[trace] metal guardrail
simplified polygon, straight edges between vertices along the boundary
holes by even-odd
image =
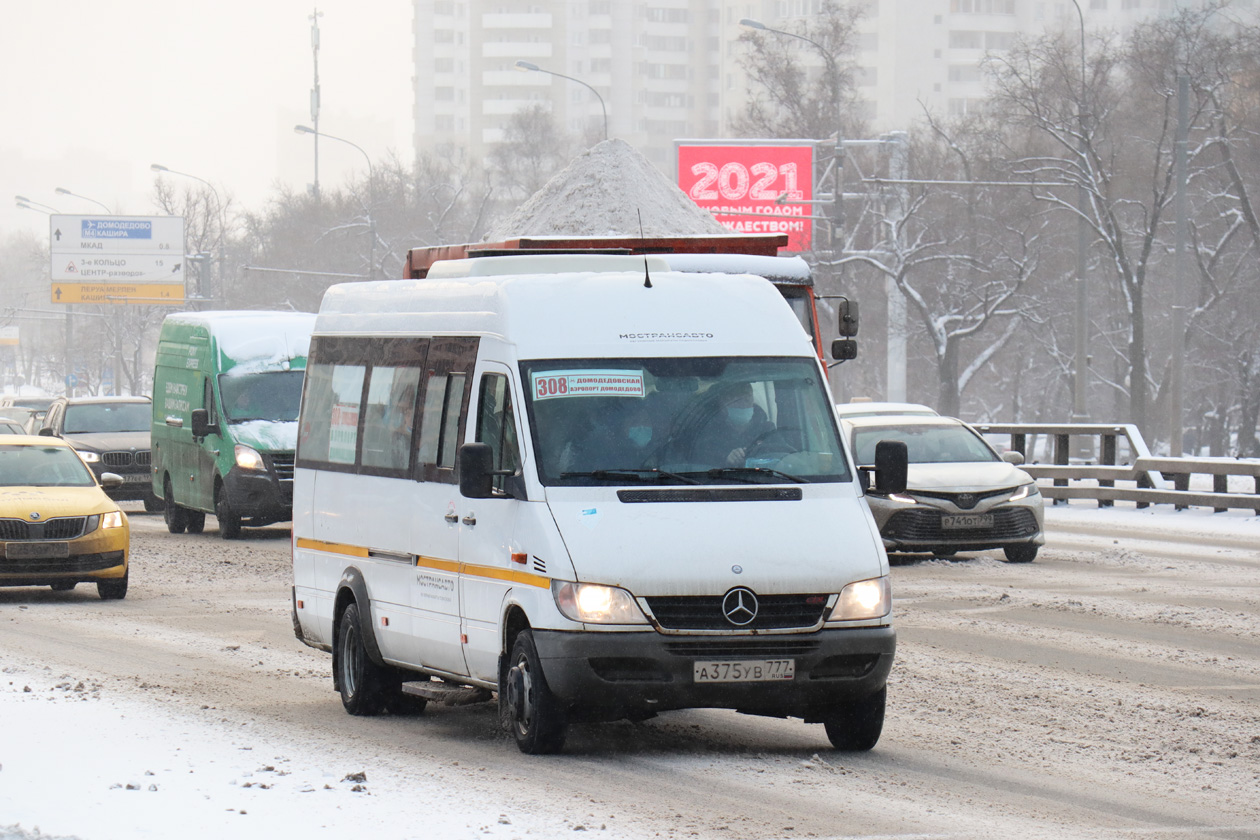
[[[1132,501],[1141,509],[1153,504],[1173,504],[1178,510],[1193,506],[1213,508],[1217,512],[1233,509],[1249,509],[1260,515],[1260,459],[1153,457],[1136,426],[1129,424],[974,424],[983,435],[1008,435],[1011,450],[1019,451],[1026,459],[1022,468],[1039,481],[1043,495],[1051,500],[1094,499],[1102,507],[1112,506],[1115,501]],[[1035,442],[1040,435],[1052,441],[1050,464],[1037,463],[1028,453],[1038,451]],[[1229,492],[1229,477],[1251,478],[1252,493]],[[1212,492],[1189,489],[1194,475],[1212,476]],[[1072,453],[1081,451],[1098,454],[1087,462]]]

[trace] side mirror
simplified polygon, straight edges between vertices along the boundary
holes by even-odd
[[[875,489],[882,494],[901,493],[906,489],[908,468],[908,449],[905,441],[886,440],[876,443],[875,460]]]
[[[100,484],[103,489],[110,490],[116,489],[124,485],[124,481],[123,477],[115,473],[105,472],[100,476]]]
[[[838,325],[839,335],[846,338],[851,338],[858,335],[859,325],[858,303],[841,296],[838,300]]]
[[[209,423],[209,417],[207,409],[193,409],[190,416],[191,424],[191,430],[194,437],[204,437],[210,434],[217,434],[220,430],[218,424],[213,424]]]
[[[464,444],[459,448],[458,459],[459,482],[461,495],[467,498],[481,499],[493,497],[493,477],[492,462],[493,454],[489,444],[474,442]]]
[[[831,352],[832,358],[838,361],[846,361],[855,359],[857,356],[857,343],[852,339],[836,339],[832,341]]]
[[[51,437],[56,436],[53,429],[50,427],[44,427],[39,430],[38,435],[41,436],[47,436]]]
[[[1025,463],[1025,459],[1022,453],[1016,450],[1010,450],[1001,454],[1001,460],[1016,466],[1020,466]]]

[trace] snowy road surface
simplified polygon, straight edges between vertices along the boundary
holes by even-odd
[[[131,591],[124,602],[100,602],[93,588],[0,590],[0,840],[35,837],[120,838],[436,837],[781,838],[1257,838],[1260,830],[1260,516],[1166,509],[1101,511],[1075,506],[1048,511],[1049,543],[1033,565],[1006,565],[992,551],[945,560],[899,559],[893,570],[899,642],[883,739],[869,755],[833,752],[821,726],[714,711],[675,712],[644,723],[575,726],[563,756],[526,757],[498,730],[493,706],[431,707],[422,717],[353,718],[344,713],[331,685],[329,656],[298,644],[289,625],[289,531],[278,527],[248,532],[242,542],[219,541],[211,520],[205,536],[169,535],[158,516],[134,512]]]

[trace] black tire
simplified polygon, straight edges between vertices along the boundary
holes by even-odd
[[[870,751],[877,743],[881,734],[885,716],[887,690],[885,686],[870,696],[840,703],[824,721],[827,736],[835,749],[845,751]]]
[[[165,507],[165,503],[163,499],[158,497],[152,492],[146,492],[143,501],[144,507],[147,512],[154,512],[163,511]]]
[[[187,510],[174,502],[170,480],[168,475],[164,481],[164,496],[165,500],[164,513],[164,520],[169,532],[173,534],[179,534],[184,532],[188,525]]]
[[[951,549],[938,549],[933,552],[934,557],[943,558],[952,557],[956,555],[959,549]]]
[[[241,535],[241,517],[233,511],[224,491],[221,485],[216,491],[215,508],[215,514],[218,522],[221,539],[229,540],[239,539]]]
[[[103,579],[97,581],[97,586],[98,594],[101,600],[121,600],[126,597],[128,586],[128,571],[122,578],[114,579]]]
[[[187,532],[190,534],[201,534],[204,530],[206,516],[205,512],[185,509],[185,515],[187,523]]]
[[[57,581],[49,585],[53,592],[64,592],[73,590],[76,586],[77,582],[73,581]]]
[[[351,603],[344,611],[339,623],[336,643],[334,647],[333,668],[344,708],[349,714],[359,716],[371,716],[380,714],[384,709],[390,693],[387,689],[392,675],[390,670],[374,663],[369,656],[363,644],[363,627],[357,603]]]
[[[568,727],[566,711],[551,692],[546,682],[531,631],[525,629],[515,639],[500,694],[502,706],[501,715],[522,753],[533,755],[558,753],[563,747]]]
[[[1032,544],[1022,544],[1020,545],[1008,546],[1003,549],[1007,562],[1012,563],[1030,563],[1035,559],[1038,553],[1039,546]]]

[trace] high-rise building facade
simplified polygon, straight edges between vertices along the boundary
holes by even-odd
[[[634,145],[666,173],[672,168],[674,139],[732,137],[729,126],[747,100],[747,80],[738,62],[741,18],[752,18],[772,27],[789,29],[819,12],[823,0],[414,0],[414,118],[416,151],[453,147],[479,158],[501,139],[509,117],[536,102],[549,106],[559,126],[574,134],[601,138],[603,130]],[[983,58],[1009,48],[1018,35],[1038,36],[1048,31],[1122,30],[1150,16],[1170,12],[1187,0],[848,0],[862,11],[855,53],[860,108],[874,131],[904,129],[923,117],[925,108],[940,116],[964,115],[984,99]],[[821,67],[824,58],[801,43],[803,60]],[[529,62],[546,72],[517,70],[516,61]],[[1250,8],[1256,0],[1234,0]]]

